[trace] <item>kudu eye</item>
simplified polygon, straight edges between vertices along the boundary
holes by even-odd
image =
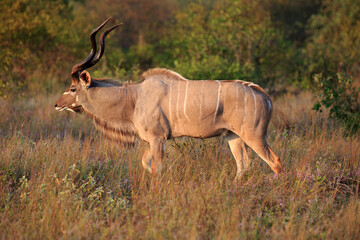
[[[71,92],[75,92],[77,90],[75,88],[71,88],[70,90]]]

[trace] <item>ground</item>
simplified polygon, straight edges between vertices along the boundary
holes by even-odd
[[[251,166],[237,186],[233,182],[236,172],[235,162],[225,140],[221,138],[203,140],[184,138],[167,142],[163,172],[158,188],[152,187],[151,175],[142,168],[141,157],[145,145],[137,142],[133,149],[122,148],[100,136],[89,119],[83,116],[70,113],[56,112],[53,107],[58,95],[40,96],[14,101],[10,99],[0,102],[0,230],[0,239],[38,239],[50,238],[77,239],[81,238],[126,239],[340,239],[360,239],[360,205],[359,194],[360,172],[360,136],[346,137],[335,121],[327,119],[326,113],[315,113],[311,108],[314,102],[313,94],[304,92],[296,96],[290,94],[274,99],[275,108],[268,132],[269,143],[282,160],[284,171],[279,175],[274,175],[270,169],[257,155],[250,151]]]

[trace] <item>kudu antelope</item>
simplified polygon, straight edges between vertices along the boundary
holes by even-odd
[[[148,144],[141,161],[144,168],[156,175],[160,172],[165,149],[165,140],[182,136],[188,136],[198,138],[207,138],[225,134],[237,165],[237,171],[236,180],[240,177],[244,169],[250,165],[245,143],[254,150],[271,168],[275,173],[279,173],[282,168],[279,157],[272,150],[265,139],[267,129],[272,113],[272,103],[270,98],[261,87],[253,83],[237,80],[202,80],[194,81],[186,79],[177,73],[166,69],[157,68],[149,70],[142,74],[142,82],[126,85],[118,85],[108,80],[95,79],[85,70],[96,64],[104,53],[106,35],[119,25],[117,25],[107,30],[101,35],[99,52],[95,56],[96,50],[95,34],[110,20],[108,19],[93,31],[90,36],[92,48],[87,59],[73,66],[71,75],[72,83],[69,89],[60,97],[55,106],[58,111],[68,110],[79,113],[84,112],[91,117],[99,130],[109,138],[127,145],[133,145],[135,135]]]

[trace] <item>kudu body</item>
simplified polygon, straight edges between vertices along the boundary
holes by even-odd
[[[271,168],[275,173],[279,173],[282,167],[279,158],[270,148],[265,138],[272,111],[272,101],[260,86],[252,83],[238,80],[201,80],[195,81],[186,79],[177,73],[166,69],[157,68],[146,71],[142,76],[142,82],[126,85],[119,85],[107,80],[93,79],[85,69],[93,65],[100,59],[105,47],[105,37],[113,28],[106,31],[100,38],[101,46],[98,54],[95,58],[96,44],[94,38],[96,33],[108,20],[94,30],[91,36],[92,50],[88,58],[73,67],[72,76],[72,85],[60,98],[55,105],[57,110],[68,110],[76,112],[84,112],[90,116],[99,130],[109,138],[127,145],[133,145],[135,135],[149,144],[142,158],[142,163],[144,167],[155,175],[160,172],[165,149],[165,140],[182,136],[206,138],[225,134],[237,164],[237,179],[241,176],[243,170],[250,165],[245,143],[254,150]]]

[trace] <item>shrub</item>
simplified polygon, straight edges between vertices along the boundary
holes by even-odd
[[[228,0],[215,2],[210,10],[203,5],[196,3],[189,4],[185,10],[177,13],[174,24],[169,28],[168,37],[160,44],[165,51],[163,55],[168,57],[160,60],[159,64],[176,70],[188,78],[197,79],[249,79],[260,84],[270,86],[275,83],[279,83],[286,79],[284,69],[287,69],[286,51],[290,45],[284,38],[281,32],[276,29],[271,20],[271,15],[263,1],[240,1]]]
[[[354,76],[360,74],[359,67],[360,51],[359,47],[360,39],[360,1],[344,0],[322,0],[322,7],[318,14],[314,14],[310,19],[308,23],[308,43],[305,49],[308,55],[309,73],[324,72],[322,73],[341,72],[345,72]]]
[[[315,83],[321,88],[322,92],[319,96],[320,100],[313,105],[313,109],[317,111],[322,111],[322,107],[328,108],[330,110],[329,115],[331,118],[340,120],[343,127],[345,127],[348,133],[353,134],[359,130],[360,126],[360,107],[359,94],[360,90],[352,86],[352,82],[353,82],[351,77],[344,77],[342,74],[338,73],[334,75],[324,76],[320,73],[315,75],[314,78]]]

